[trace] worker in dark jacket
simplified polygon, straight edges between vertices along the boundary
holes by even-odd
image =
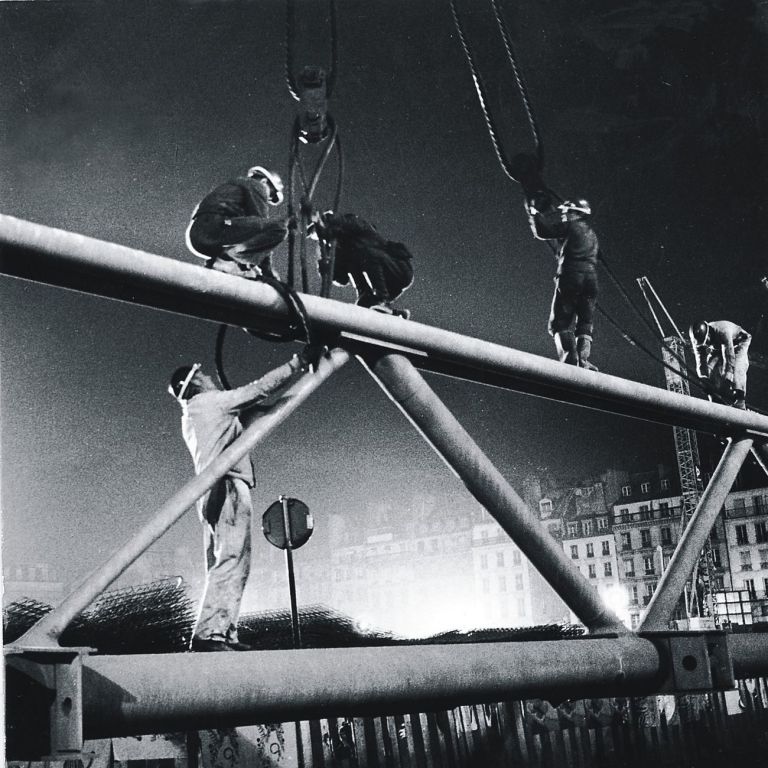
[[[715,397],[740,409],[746,409],[745,400],[748,368],[749,364],[748,353],[751,337],[748,332],[733,322],[722,320],[720,321],[698,321],[690,326],[689,333],[694,352],[697,373],[711,399]]]
[[[586,200],[567,201],[557,204],[548,193],[540,191],[527,199],[526,209],[533,234],[539,239],[554,240],[558,243],[556,283],[549,322],[549,331],[555,341],[559,359],[564,362],[593,370],[597,370],[590,360],[593,332],[593,317],[598,293],[597,264],[599,252],[599,240],[589,222],[591,208]]]
[[[194,211],[187,232],[187,244],[192,253],[207,260],[207,266],[220,271],[246,277],[255,277],[263,273],[271,277],[277,277],[272,268],[271,251],[287,237],[289,219],[269,220],[269,208],[283,202],[283,185],[279,176],[260,166],[249,168],[246,176],[234,178],[218,186],[206,195]]]
[[[314,230],[322,239],[336,242],[333,279],[338,285],[347,285],[351,280],[358,294],[357,305],[388,313],[404,314],[405,310],[394,310],[392,304],[413,282],[412,255],[402,243],[388,240],[381,236],[374,226],[355,214],[337,214],[328,212],[314,217]]]

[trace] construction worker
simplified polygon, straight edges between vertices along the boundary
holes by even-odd
[[[289,218],[269,220],[269,207],[281,205],[283,198],[283,184],[280,176],[260,166],[254,166],[248,170],[245,176],[234,178],[218,186],[206,195],[194,211],[186,235],[187,246],[194,255],[206,259],[206,266],[226,273],[253,278],[263,274],[274,279],[279,279],[272,266],[271,251],[287,237]]]
[[[191,651],[243,651],[251,648],[238,640],[237,627],[243,593],[250,569],[252,504],[251,490],[256,482],[251,457],[243,457],[197,503],[198,512],[205,527],[206,560],[207,570],[205,585],[190,644]],[[225,392],[197,365],[179,367],[171,377],[168,390],[182,407],[182,435],[193,459],[195,470],[198,475],[225,450],[244,430],[239,416],[283,387],[299,370],[306,370],[316,363],[323,349],[308,345],[300,355],[249,384]]]
[[[327,241],[336,243],[334,266],[332,278],[337,285],[346,285],[351,281],[357,292],[357,305],[390,314],[409,315],[408,311],[395,309],[391,304],[413,283],[412,253],[401,243],[388,240],[381,236],[374,226],[355,214],[336,214],[330,211],[323,214],[314,214],[311,229],[313,233]]]
[[[749,364],[748,353],[751,337],[748,332],[733,322],[722,320],[720,321],[697,321],[690,326],[689,333],[694,352],[697,374],[702,381],[710,400],[717,399],[741,409],[745,409],[747,374]]]
[[[592,370],[598,369],[589,361],[593,336],[593,318],[598,292],[597,263],[599,252],[599,240],[589,222],[591,207],[585,199],[556,203],[551,194],[544,190],[537,190],[527,198],[525,206],[532,232],[539,239],[558,241],[556,282],[548,328],[554,339],[560,361]]]

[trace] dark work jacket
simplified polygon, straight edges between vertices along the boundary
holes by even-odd
[[[596,269],[599,252],[599,242],[596,234],[588,222],[581,218],[568,218],[567,222],[562,221],[560,212],[555,209],[550,209],[536,214],[532,218],[532,228],[537,239],[557,240],[559,245],[557,274],[590,272]]]
[[[387,240],[378,233],[374,226],[355,214],[326,214],[317,232],[325,239],[336,241],[333,281],[340,285],[346,285],[349,280],[349,273],[356,273],[365,268],[367,259],[383,259],[410,260],[411,255],[404,246]]]
[[[244,216],[258,216],[265,219],[269,217],[269,206],[261,183],[249,177],[238,177],[219,185],[205,196],[194,213],[193,218],[197,217],[203,214],[215,214],[227,218],[234,218]]]

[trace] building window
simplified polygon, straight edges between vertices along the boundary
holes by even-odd
[[[591,543],[587,543],[586,548],[586,555],[589,559],[590,558],[594,557],[594,544],[590,542]]]
[[[745,579],[743,584],[744,588],[748,590],[750,598],[754,599],[756,595],[754,579]]]
[[[649,529],[641,529],[640,533],[641,535],[641,547],[651,547],[651,533]]]
[[[573,559],[577,559],[579,558],[578,549],[578,545],[571,545],[570,549],[571,551],[571,558]]]
[[[751,551],[747,550],[748,551],[740,551],[739,556],[740,556],[741,570],[746,571],[752,571]]]
[[[653,575],[655,572],[653,557],[643,557],[644,567],[644,573],[647,575]]]
[[[668,490],[670,486],[670,482],[668,478],[662,478],[660,482],[660,486],[661,490]]]
[[[718,541],[719,539],[719,533],[717,525],[714,525],[710,533],[710,539],[713,541]]]
[[[637,585],[628,585],[628,595],[629,603],[633,605],[638,605],[638,589]]]
[[[768,549],[763,548],[758,550],[758,554],[760,563],[760,569],[768,569]]]
[[[766,500],[764,496],[753,496],[753,502],[755,511],[759,514],[766,512]]]
[[[619,511],[619,519],[621,523],[626,523],[630,521],[630,514],[628,508],[621,508]]]
[[[669,502],[659,502],[659,513],[660,517],[670,517],[670,511]]]
[[[608,517],[599,517],[596,522],[598,531],[603,531],[608,529]]]
[[[632,559],[625,559],[623,562],[624,569],[624,573],[626,577],[635,577],[634,562]]]
[[[499,592],[507,592],[506,577],[504,575],[498,577],[498,580]]]
[[[768,542],[768,527],[765,521],[761,521],[754,524],[756,543],[763,543]]]
[[[605,562],[604,565],[604,576],[609,577],[613,576],[612,571],[612,566],[611,562]]]
[[[595,564],[589,564],[588,569],[589,578],[596,578],[596,568]]]
[[[521,591],[524,589],[523,574],[515,574],[515,588],[517,591]]]
[[[651,581],[646,583],[646,593],[650,598],[653,594],[657,586],[657,581]]]
[[[650,520],[652,516],[650,509],[648,505],[642,505],[639,507],[640,517],[641,520]]]
[[[604,540],[601,542],[602,550],[602,555],[605,556],[609,556],[610,554],[610,544],[609,540]]]
[[[480,563],[481,569],[487,569],[488,565],[488,559],[487,554],[482,554],[480,557]]]
[[[672,545],[671,528],[667,527],[662,527],[660,530],[661,537],[661,541],[662,545]]]
[[[520,565],[522,561],[522,556],[520,550],[516,549],[513,552],[513,564],[516,565]]]
[[[749,543],[747,527],[744,523],[741,525],[736,525],[735,528],[736,534],[737,544],[741,545]]]
[[[763,581],[764,591],[767,597],[768,595],[768,578],[764,578]]]
[[[593,526],[593,522],[590,520],[586,520],[582,522],[582,530],[584,536],[588,536],[592,534]]]
[[[504,552],[499,550],[496,554],[496,559],[497,567],[503,567],[504,565]]]
[[[552,501],[548,499],[542,499],[539,503],[540,511],[542,515],[547,515],[551,514],[552,510]]]
[[[642,494],[645,494],[650,492],[650,482],[643,482],[642,484],[641,482],[640,490]]]
[[[578,534],[578,523],[572,522],[567,524],[567,531],[569,537],[576,537]]]
[[[624,497],[630,497],[632,492],[631,485],[626,485],[621,488],[621,495]]]
[[[712,563],[714,567],[718,568],[722,568],[721,554],[719,548],[715,547],[711,549],[712,557]],[[765,566],[768,567],[768,562]]]
[[[629,531],[621,532],[621,538],[622,550],[631,550],[631,535]]]
[[[630,617],[631,625],[631,629],[636,630],[639,624],[639,614],[632,613]]]

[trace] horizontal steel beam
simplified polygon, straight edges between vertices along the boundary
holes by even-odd
[[[542,697],[553,700],[617,695],[626,696],[674,690],[708,690],[732,686],[731,664],[738,677],[765,676],[768,672],[768,634],[734,635],[724,633],[667,633],[651,639],[632,634],[569,640],[270,651],[211,654],[197,653],[82,657],[82,733],[85,738],[154,733],[336,716],[378,715],[443,708],[464,704]],[[30,717],[51,703],[50,657],[31,654],[7,656],[7,697],[19,705],[9,710],[11,728],[29,728]],[[719,647],[717,659],[708,656],[705,646]],[[729,669],[709,672],[715,661]]]
[[[314,327],[328,336],[342,335],[346,347],[355,352],[355,344],[393,347],[407,356],[418,368],[627,416],[727,435],[747,432],[762,439],[768,437],[768,417],[616,377],[568,366],[553,360],[415,322],[382,315],[351,305],[319,297],[301,296]],[[239,279],[190,264],[9,217],[0,215],[0,273],[210,320],[267,330],[287,327],[290,315],[278,293],[265,284]]]

